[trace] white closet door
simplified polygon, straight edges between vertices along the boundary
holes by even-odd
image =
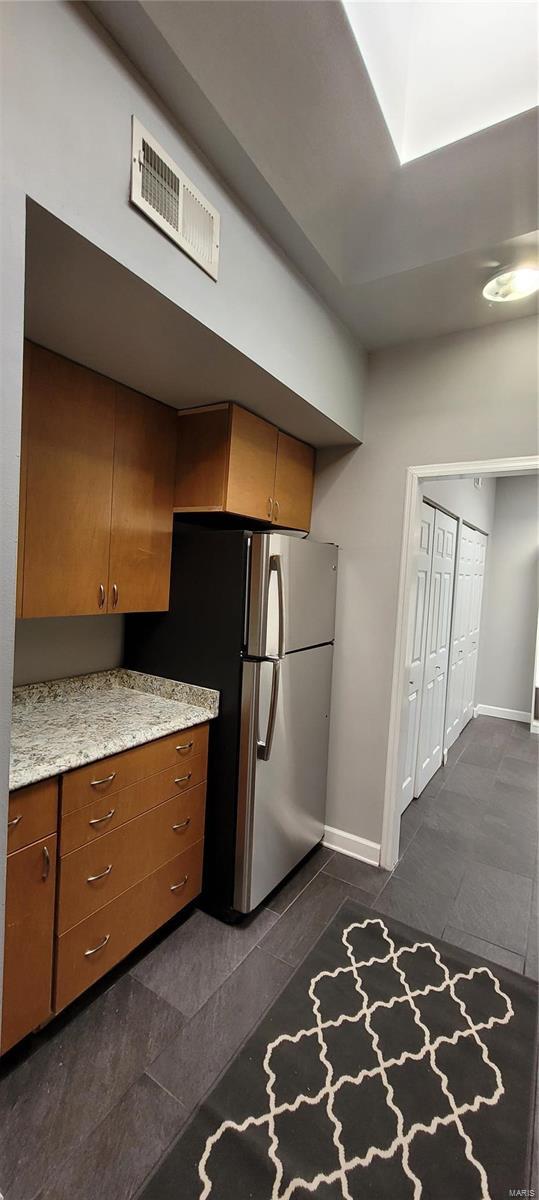
[[[469,616],[465,652],[464,700],[462,715],[462,729],[473,715],[478,656],[481,610],[486,556],[487,537],[478,531],[470,530],[473,541],[473,554]]]
[[[461,524],[459,543],[457,575],[455,589],[447,702],[446,710],[445,749],[449,749],[461,732],[463,725],[463,714],[465,703],[465,686],[466,660],[470,620],[475,532],[465,524]]]
[[[435,509],[434,542],[428,610],[424,678],[422,694],[415,787],[415,796],[419,795],[442,762],[446,697],[450,651],[450,640],[457,529],[457,520]]]
[[[407,647],[407,662],[403,695],[403,708],[401,714],[399,772],[399,815],[413,799],[416,761],[426,638],[426,626],[434,537],[435,509],[422,501],[418,543],[414,564]]]

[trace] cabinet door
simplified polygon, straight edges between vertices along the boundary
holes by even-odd
[[[30,345],[25,368],[23,403],[27,408],[28,448],[22,613],[23,617],[36,617],[94,614],[106,611],[105,593],[108,573],[114,432],[114,384],[109,380],[41,347]]]
[[[226,503],[226,511],[261,520],[268,520],[271,515],[274,489],[278,431],[273,425],[233,404],[231,416],[229,462]]]
[[[7,861],[6,917],[5,938],[2,1025],[0,1048],[4,1052],[48,1018],[51,1012],[52,966],[56,863],[56,834],[9,855]]]
[[[278,433],[278,441],[275,483],[275,500],[273,516],[274,523],[287,528],[306,530],[310,528],[314,474],[314,451],[312,447],[282,432]]]
[[[175,410],[124,387],[116,385],[116,410],[108,607],[109,612],[157,611],[168,609],[169,597],[177,416]]]

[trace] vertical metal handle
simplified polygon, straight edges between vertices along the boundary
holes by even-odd
[[[42,849],[43,862],[42,875],[42,880],[46,881],[49,877],[51,861],[49,852],[48,848],[45,844]]]
[[[284,588],[282,566],[282,560],[279,554],[270,555],[269,568],[270,573],[275,572],[277,576],[278,594],[279,625],[278,642],[278,654],[279,658],[283,658],[285,653],[285,619],[284,596]]]
[[[117,584],[113,584],[112,589],[112,606],[115,607],[117,606],[119,597],[119,592]]]
[[[278,521],[280,510],[280,505],[278,500],[274,500],[273,520]]]
[[[267,515],[270,520],[272,519],[273,507],[273,501],[272,497],[268,497],[267,506]]]
[[[280,668],[281,664],[280,659],[272,659],[272,681],[268,719],[265,742],[258,741],[258,756],[265,761],[268,761],[270,757],[275,727],[277,710],[280,676]]]
[[[98,607],[103,608],[105,604],[106,594],[104,585],[101,583],[98,590]]]

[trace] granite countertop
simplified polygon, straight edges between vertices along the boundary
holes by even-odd
[[[118,752],[213,719],[218,715],[219,693],[213,690],[120,668],[89,675],[19,687],[14,690],[9,784],[11,791]]]

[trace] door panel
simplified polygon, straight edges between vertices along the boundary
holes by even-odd
[[[51,1012],[53,937],[57,838],[55,834],[8,855],[7,863],[6,914],[4,960],[3,1003],[0,1048],[4,1052],[48,1018]]]
[[[274,493],[278,430],[272,425],[252,413],[233,404],[232,408],[228,476],[225,506],[229,512],[265,521],[271,518]]]
[[[114,438],[114,384],[109,380],[41,347],[30,344],[25,366],[23,403],[27,409],[28,448],[22,613],[25,618],[35,617],[98,614],[106,611],[105,598],[108,574]]]
[[[175,410],[120,385],[116,385],[116,408],[108,605],[108,612],[160,611],[168,609],[169,600],[176,432],[177,417]]]
[[[250,912],[322,838],[325,816],[330,699],[333,646],[327,645],[285,656],[280,665],[280,677],[273,740],[267,761],[256,752],[256,742],[266,740],[272,669],[271,663],[246,663],[244,667],[244,739],[250,744],[240,746],[240,802],[239,825],[241,836],[237,849],[237,870],[234,905],[241,911]],[[248,756],[251,764],[241,776]],[[242,797],[242,778],[247,785]]]
[[[279,653],[280,637],[279,590],[279,567],[282,577],[284,625],[282,646],[285,653],[332,641],[335,634],[335,614],[337,581],[338,549],[335,545],[283,534],[253,535],[251,557],[251,585],[249,607],[248,653],[253,656],[272,657]]]
[[[435,509],[422,501],[419,528],[418,545],[415,557],[413,585],[407,643],[408,647],[403,706],[401,715],[400,753],[399,776],[400,783],[399,800],[399,810],[401,814],[413,798],[418,741],[419,720],[426,640],[426,624],[433,546]]]
[[[308,530],[310,526],[314,476],[314,451],[312,447],[279,431],[275,480],[275,501],[273,519],[274,523],[298,530]]]
[[[455,615],[452,632],[450,676],[447,702],[445,744],[445,750],[451,746],[473,714],[478,653],[480,620],[487,537],[463,523],[461,529],[455,597]]]
[[[462,728],[472,718],[474,709],[481,612],[486,554],[487,536],[477,531],[469,530],[473,538],[471,580],[471,591],[465,651],[465,669],[464,700],[462,714]]]
[[[415,794],[419,795],[442,762],[445,709],[448,673],[457,523],[455,519],[436,508],[434,526],[434,550],[432,564],[427,625],[427,648],[418,744],[418,754],[415,783]]]

